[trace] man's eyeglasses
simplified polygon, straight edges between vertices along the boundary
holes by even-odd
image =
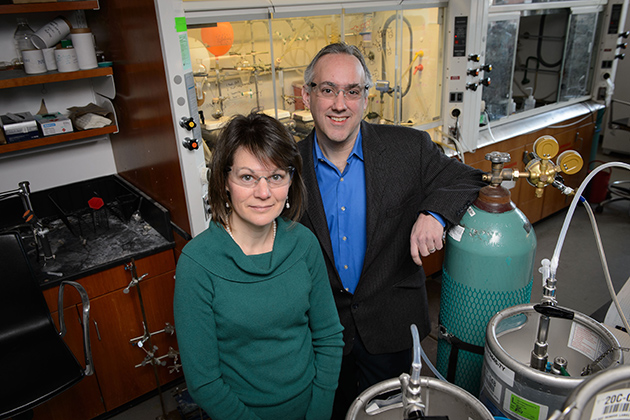
[[[363,97],[363,92],[367,90],[369,86],[351,85],[347,86],[343,89],[340,89],[333,84],[329,83],[319,85],[311,81],[310,86],[312,91],[314,91],[317,96],[327,99],[336,99],[339,93],[343,91],[344,98],[349,101],[357,101]]]
[[[245,172],[238,174],[232,171],[232,167],[228,168],[228,176],[230,176],[233,182],[237,185],[248,188],[253,188],[257,186],[261,179],[265,179],[266,182],[269,188],[279,188],[288,185],[292,179],[294,171],[294,167],[289,166],[287,170],[276,170],[273,174],[265,176],[260,175],[250,172]]]

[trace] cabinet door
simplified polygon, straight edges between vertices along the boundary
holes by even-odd
[[[122,264],[112,268],[93,274],[78,280],[85,289],[91,301],[95,298],[110,292],[127,287],[131,279],[128,270],[125,268],[127,264]],[[149,273],[152,277],[173,270],[175,266],[174,253],[170,249],[159,253],[136,260],[135,263],[139,274]],[[64,294],[64,307],[80,304],[81,300],[79,293],[72,287],[66,287]],[[44,296],[51,311],[56,311],[59,286],[55,286],[43,291]]]
[[[175,363],[179,366],[179,356],[176,336],[174,329],[173,299],[175,283],[175,272],[173,271],[140,283],[140,291],[144,305],[148,328],[151,334],[151,343],[159,348],[155,353],[155,357],[160,359],[161,364],[157,366],[157,376],[162,386],[183,375],[181,367],[174,368]],[[134,340],[133,345],[136,355],[137,364],[142,364],[147,354],[138,346],[138,340]],[[138,289],[134,287],[129,293],[139,304]],[[151,365],[145,364],[145,366],[138,367],[137,370],[152,370]],[[149,349],[149,345],[147,341],[142,347]],[[130,340],[139,338],[141,334],[130,338]]]
[[[105,412],[105,408],[101,396],[96,374],[86,377],[69,389],[45,403],[34,409],[34,420],[86,420],[91,419]],[[64,340],[79,362],[84,366],[84,351],[80,311],[75,305],[64,309],[64,317],[66,325],[66,333]],[[58,328],[58,312],[53,312],[52,316]],[[93,336],[91,342],[95,342],[96,337]]]
[[[131,288],[127,295],[120,289],[92,300],[91,305],[92,318],[97,323],[100,338],[92,349],[96,368],[106,409],[111,410],[146,393],[155,389],[158,385],[156,381],[156,372],[151,364],[142,365],[148,351],[153,350],[147,341],[142,348],[130,341],[134,338],[144,336],[143,313],[138,294],[140,290],[147,321],[147,331],[152,332],[163,329],[167,322],[173,325],[172,299],[174,287],[174,270],[155,277],[140,281],[138,286]],[[170,346],[177,349],[175,337],[162,333],[151,337],[152,344],[159,346],[155,357],[167,353]],[[168,367],[157,366],[156,371],[161,384],[176,378],[182,373],[168,374]],[[172,365],[172,359],[165,359],[168,365]]]

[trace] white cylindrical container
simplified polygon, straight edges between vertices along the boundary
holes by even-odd
[[[60,72],[70,72],[79,70],[79,66],[76,51],[72,48],[62,48],[55,50],[55,57],[59,73]]]
[[[55,55],[55,48],[47,48],[43,50],[43,54],[46,67],[47,70],[50,71],[57,70],[57,65]]]
[[[24,69],[27,74],[36,74],[43,73],[47,71],[43,54],[41,50],[35,49],[21,51],[22,55],[24,64]]]
[[[96,68],[98,67],[93,36],[89,28],[77,28],[71,30],[71,38],[73,46],[75,49],[77,54],[79,66],[83,70]]]
[[[69,34],[72,27],[66,18],[60,16],[55,19],[36,31],[32,38],[33,44],[39,49],[43,49],[53,47],[61,40],[65,38]]]

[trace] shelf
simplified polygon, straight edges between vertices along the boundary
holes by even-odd
[[[27,74],[22,70],[8,70],[0,71],[0,89],[33,85],[66,81],[113,75],[113,71],[112,67],[102,67],[93,69],[62,73],[55,71],[39,74]]]
[[[32,149],[37,147],[50,145],[98,136],[117,132],[117,125],[111,125],[101,128],[78,131],[65,134],[56,135],[18,142],[4,145],[0,145],[0,154],[12,152],[21,150]]]
[[[45,3],[6,4],[0,4],[0,14],[13,14],[24,13],[47,12],[83,10],[99,9],[99,4],[97,0],[91,0],[89,1],[64,1]]]

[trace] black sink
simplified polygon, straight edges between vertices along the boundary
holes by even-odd
[[[3,215],[0,225],[0,231],[10,230],[19,232],[30,258],[34,271],[42,285],[52,285],[62,280],[72,280],[110,268],[134,258],[140,258],[174,247],[173,235],[168,211],[156,202],[117,175],[111,175],[31,193],[30,198],[35,215],[47,233],[45,239],[50,245],[54,258],[46,258],[43,248],[33,233],[33,226],[22,219],[24,208],[19,197],[0,201],[0,211]]]

